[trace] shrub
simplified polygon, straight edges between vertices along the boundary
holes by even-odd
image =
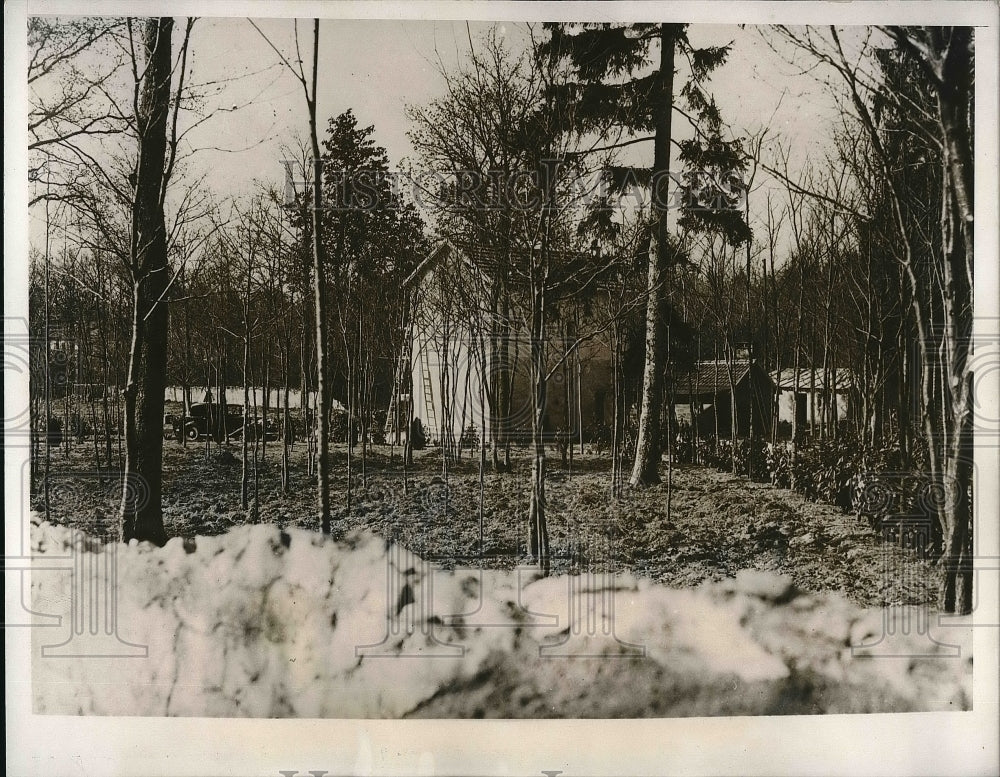
[[[411,423],[410,432],[410,441],[413,450],[424,450],[427,441],[422,422],[419,418],[414,418]]]
[[[92,429],[88,421],[78,413],[74,412],[70,417],[70,432],[78,441],[87,436],[92,435]]]
[[[791,488],[791,450],[785,443],[767,444],[766,453],[766,463],[771,483],[780,488]]]
[[[388,414],[387,410],[378,410],[373,413],[373,418],[369,434],[369,438],[373,444],[380,445],[386,444],[386,429]]]
[[[474,450],[478,448],[480,444],[478,431],[475,425],[471,423],[464,429],[459,441],[459,449],[465,449]]]
[[[585,441],[589,442],[597,452],[602,452],[611,448],[613,438],[611,428],[605,424],[601,424],[590,427],[584,429],[584,437]]]
[[[918,516],[928,513],[927,481],[920,473],[926,466],[924,452],[916,445],[912,465],[903,468],[903,458],[897,446],[887,445],[866,451],[860,441],[853,437],[842,437],[835,440],[819,440],[799,446],[793,462],[791,444],[781,443],[764,445],[763,440],[755,453],[750,475],[755,479],[768,479],[777,487],[792,488],[810,500],[832,504],[866,519],[877,530],[889,516],[907,515]],[[733,471],[733,448],[731,440],[695,440],[702,464],[725,471]],[[738,474],[747,474],[748,440],[738,440],[736,450],[736,465]]]
[[[694,458],[694,440],[690,424],[681,422],[678,427],[673,443],[673,453],[676,461],[680,463],[692,463]]]
[[[48,418],[46,433],[46,440],[48,445],[55,446],[61,444],[63,437],[63,426],[62,419],[51,414]]]
[[[359,436],[359,425],[356,418],[351,418],[346,410],[333,410],[331,414],[330,435],[330,441],[336,443],[346,443],[348,440],[348,430],[350,427],[350,444],[352,447],[357,444]]]
[[[699,461],[704,465],[724,471],[730,471],[732,464],[731,442],[727,440],[712,439],[698,439],[696,443]]]
[[[770,478],[767,456],[767,446],[762,438],[754,438],[752,442],[748,440],[741,440],[737,456],[738,472],[747,472],[752,480],[756,482],[767,482]]]

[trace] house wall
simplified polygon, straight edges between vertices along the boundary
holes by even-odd
[[[781,389],[778,396],[778,419],[779,423],[793,424],[794,420],[795,408],[795,395],[793,391],[788,389]],[[799,393],[805,399],[805,422],[808,423],[811,418],[815,417],[818,423],[823,416],[825,402],[821,392],[799,391]],[[836,414],[836,421],[843,421],[849,419],[850,401],[847,392],[838,391],[835,396]]]
[[[716,414],[718,414],[718,432],[720,437],[725,438],[731,436],[731,392],[725,391],[715,395],[706,395],[694,398],[695,414],[692,418],[691,403],[686,397],[682,402],[675,402],[673,406],[674,416],[679,423],[693,425],[697,422],[698,436],[702,438],[714,437],[716,433]]]
[[[456,443],[461,437],[463,428],[473,425],[480,439],[492,444],[491,423],[492,416],[486,392],[490,375],[483,375],[479,348],[467,327],[450,324],[447,351],[441,322],[432,320],[415,327],[411,345],[410,368],[413,391],[413,416],[421,420],[429,440],[439,442],[445,403],[442,399],[442,375],[447,367],[449,385],[444,398],[451,408],[449,430]],[[547,433],[567,432],[571,440],[588,439],[600,422],[610,426],[613,418],[613,387],[610,353],[598,343],[580,348],[579,360],[571,356],[548,380],[544,428]],[[530,371],[530,344],[527,339],[514,337],[510,341],[509,355],[513,378],[510,412],[506,426],[516,440],[527,440],[532,432],[532,385]],[[550,357],[552,365],[561,354],[561,343],[552,342]]]
[[[244,398],[243,394],[244,390],[242,386],[229,386],[225,388],[226,404],[236,404],[242,406]],[[272,410],[283,407],[285,393],[283,387],[270,388],[268,405]],[[165,390],[165,400],[173,402],[184,402],[184,389],[180,386],[168,386]],[[204,401],[209,388],[203,385],[189,387],[189,394],[192,402],[200,402]],[[264,392],[262,387],[251,387],[250,396],[250,403],[263,408]],[[298,409],[302,407],[301,398],[301,389],[289,389],[289,408]],[[307,397],[307,407],[315,407],[316,391],[309,391]],[[345,410],[343,403],[331,397],[332,409],[337,410]],[[210,387],[213,398],[218,399],[219,387]]]
[[[492,416],[486,391],[494,371],[500,372],[499,367],[489,363],[489,320],[467,321],[468,310],[488,310],[486,284],[467,281],[470,271],[455,253],[441,255],[438,265],[427,270],[414,288],[412,301],[413,319],[409,356],[413,417],[421,419],[427,438],[433,443],[440,443],[442,419],[449,417],[444,433],[458,443],[465,427],[474,426],[479,439],[492,443]],[[611,425],[613,417],[613,385],[609,344],[598,337],[581,342],[576,352],[555,369],[548,381],[544,425],[546,433],[567,433],[571,440],[587,439],[599,424]],[[509,369],[514,373],[509,415],[503,427],[517,440],[529,440],[532,426],[531,342],[524,332],[515,332],[509,341]],[[553,324],[549,342],[549,364],[554,365],[569,344],[558,335]],[[442,377],[447,372],[447,385],[442,396]],[[580,331],[587,332],[587,324],[581,320]],[[486,370],[481,350],[486,349]],[[400,405],[404,418],[406,409]]]
[[[715,394],[705,393],[693,397],[697,418],[692,418],[691,406],[692,398],[682,393],[675,394],[674,413],[678,422],[693,424],[697,421],[698,437],[714,437],[717,429],[721,438],[731,437],[733,420],[732,401],[735,396],[736,408],[736,430],[738,438],[748,436],[751,422],[756,436],[764,436],[770,432],[771,411],[770,402],[772,385],[766,375],[758,367],[754,367],[739,381],[734,390],[724,389]],[[751,414],[751,402],[754,408]]]
[[[698,398],[695,403],[696,418],[692,419],[690,402],[686,399],[682,402],[674,402],[674,416],[679,423],[697,423],[699,438],[713,438],[717,430],[720,438],[729,438],[732,434],[732,395],[730,391],[722,391],[715,395],[706,395]],[[736,425],[738,437],[747,437],[750,420],[750,399],[744,386],[738,386],[736,392]],[[759,433],[760,422],[755,417],[754,424]],[[716,415],[718,415],[718,423],[716,426]]]
[[[440,442],[443,422],[445,431],[456,443],[461,439],[463,430],[471,425],[475,428],[481,440],[490,441],[491,414],[486,395],[487,386],[481,363],[481,355],[472,345],[472,337],[466,328],[450,325],[446,343],[442,329],[430,326],[415,327],[411,348],[410,368],[413,391],[413,417],[420,419],[428,440]]]
[[[580,345],[576,352],[566,360],[565,369],[560,369],[551,377],[548,388],[549,399],[547,414],[553,427],[567,431],[574,441],[589,440],[601,426],[611,427],[614,417],[614,386],[610,348],[603,340],[596,338]],[[565,409],[567,398],[570,404],[568,414]]]

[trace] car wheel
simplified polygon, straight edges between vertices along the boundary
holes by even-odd
[[[199,431],[196,426],[189,426],[186,431],[185,435],[188,440],[194,442],[198,440],[200,436]]]

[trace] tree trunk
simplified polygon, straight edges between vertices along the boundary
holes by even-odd
[[[252,448],[253,476],[253,488],[250,514],[247,519],[254,523],[259,522],[259,494],[260,466],[263,459],[263,450],[262,445],[264,438],[264,429],[266,425],[262,422],[258,427],[257,420],[261,407],[258,405],[256,391],[251,395],[252,401],[252,416],[254,420]],[[251,368],[249,377],[252,383],[256,383]],[[264,419],[265,415],[261,413],[260,417]],[[263,382],[266,388],[266,377]],[[243,435],[246,436],[246,428]]]
[[[108,397],[111,381],[111,359],[108,341],[108,335],[105,328],[106,316],[99,314],[97,318],[98,326],[98,333],[101,341],[103,390],[101,399],[102,413],[102,419],[101,423],[104,435],[105,465],[108,469],[112,468],[113,453],[112,432],[112,415]],[[104,289],[103,275],[98,275],[98,289],[103,295]],[[96,260],[99,273],[102,265],[100,255]],[[110,291],[107,296],[111,298]]]
[[[664,325],[665,317],[666,275],[672,259],[667,230],[669,172],[675,44],[672,26],[663,24],[660,28],[661,60],[657,78],[654,122],[655,126],[652,209],[657,216],[655,250],[650,252],[647,283],[646,337],[641,409],[634,464],[630,480],[632,487],[659,483],[660,434],[665,356]]]
[[[971,529],[972,509],[971,501],[973,445],[973,382],[968,362],[972,332],[974,248],[973,165],[970,112],[973,45],[972,28],[953,27],[938,92],[938,103],[944,139],[944,159],[947,171],[945,241],[945,306],[947,346],[951,357],[947,362],[947,402],[945,425],[952,427],[945,440],[943,471],[947,499],[943,519],[943,578],[940,593],[940,606],[947,612],[967,613],[972,611],[973,556]]]
[[[230,441],[230,433],[228,425],[228,398],[227,393],[229,372],[227,362],[220,344],[219,355],[219,388],[218,407],[219,433],[220,440],[228,446]]]
[[[243,334],[243,361],[242,366],[243,404],[242,453],[241,486],[241,509],[246,511],[249,505],[249,475],[248,448],[251,423],[250,406],[250,388],[251,325],[249,316],[253,262],[253,253],[252,247],[247,257],[247,267],[244,290],[244,296],[242,308],[244,329]]]
[[[250,413],[250,397],[249,374],[250,348],[249,329],[245,331],[243,354],[243,415],[242,444],[241,493],[241,509],[246,511],[248,507],[249,473],[248,459],[249,431],[251,422]]]
[[[693,400],[691,404],[692,432],[692,461],[695,465],[700,463],[699,448],[701,437],[701,428],[700,415],[702,406],[700,387],[702,352],[701,347],[701,336],[699,332],[697,340],[696,362],[694,386]]]
[[[50,317],[51,309],[50,304],[51,268],[50,245],[50,199],[47,198],[45,203],[46,223],[45,254],[44,285],[44,347],[43,351],[44,367],[44,418],[41,425],[40,434],[45,436],[45,459],[43,483],[44,487],[44,515],[47,522],[50,517],[50,479],[51,457],[51,438],[49,434],[51,413],[51,387],[52,381],[51,374]],[[47,170],[47,177],[51,174]]]
[[[146,61],[141,83],[136,123],[140,141],[132,215],[133,325],[127,382],[124,390],[126,446],[120,519],[122,540],[147,540],[162,546],[166,541],[161,505],[163,440],[162,422],[166,374],[168,309],[164,296],[168,283],[166,234],[161,189],[164,182],[167,119],[170,106],[172,18],[164,17],[147,19],[142,41]]]
[[[499,452],[501,437],[502,412],[501,403],[502,387],[500,337],[500,300],[499,279],[494,279],[491,290],[491,314],[489,336],[490,343],[489,364],[489,370],[482,376],[487,385],[487,394],[490,401],[490,412],[491,461],[494,472],[500,470]]]
[[[270,360],[264,350],[262,349],[260,353],[261,363],[263,364],[262,399],[260,406],[260,427],[258,431],[260,435],[259,439],[260,447],[260,461],[266,460],[266,450],[267,436],[265,432],[268,426],[268,422],[270,407]],[[256,419],[258,408],[256,405],[256,393],[255,398],[254,415]]]
[[[549,554],[549,541],[546,522],[545,501],[545,478],[546,464],[544,442],[544,425],[546,402],[546,387],[545,318],[545,275],[541,268],[532,268],[532,287],[531,365],[533,410],[532,415],[532,446],[533,450],[531,492],[529,515],[530,552],[537,559],[543,575],[548,575],[550,567]]]
[[[671,378],[667,387],[667,417],[666,421],[667,433],[667,442],[666,446],[667,460],[666,518],[669,523],[671,518],[673,459],[675,448],[675,431],[673,427],[673,404],[674,400],[673,379],[673,373],[671,369]],[[666,358],[668,367],[671,359],[670,348],[670,326],[668,320],[666,333],[667,347]]]
[[[346,325],[342,320],[341,324],[344,346],[344,353],[347,360],[347,398],[346,441],[346,485],[345,504],[347,515],[351,512],[353,504],[353,430],[357,411],[355,390],[357,354],[353,354],[350,340],[345,329]]]
[[[289,455],[291,431],[291,421],[289,408],[290,380],[290,346],[286,335],[285,342],[285,347],[282,354],[283,360],[282,366],[283,370],[283,397],[282,430],[281,434],[282,444],[281,467],[281,490],[283,495],[287,495],[289,491]]]
[[[747,443],[746,474],[749,479],[753,480],[755,469],[755,405],[758,401],[757,385],[750,371],[747,377],[748,401],[748,428]],[[747,357],[752,368],[755,354],[753,320],[751,299],[752,283],[752,240],[747,240],[746,247],[746,320],[748,349]],[[749,201],[749,196],[747,197],[746,224],[750,224]]]
[[[620,367],[619,325],[616,321],[612,326],[611,333],[612,355],[612,372],[614,407],[613,416],[613,425],[611,437],[611,455],[612,463],[611,486],[611,497],[616,500],[621,494],[621,465],[619,453],[620,438],[619,433],[621,410],[623,403],[621,392]]]
[[[734,348],[727,342],[724,353],[729,384],[730,410],[730,418],[731,472],[734,476],[738,474],[737,457],[737,451],[739,416],[737,404],[737,396],[734,372]]]
[[[511,356],[511,327],[510,322],[511,312],[509,292],[504,286],[502,301],[502,319],[500,357],[500,374],[501,398],[500,403],[502,440],[504,448],[504,459],[502,467],[503,471],[511,471],[511,447],[514,428],[514,422],[512,417],[514,384],[520,350],[517,343],[513,343],[513,356]]]
[[[835,421],[835,407],[831,409],[831,400],[835,403],[835,396],[831,395],[830,371],[834,366],[831,362],[831,297],[833,280],[832,275],[833,262],[831,257],[828,261],[827,285],[825,306],[821,369],[822,373],[821,395],[823,403],[820,424],[820,437],[825,439],[832,436],[831,424]]]
[[[181,417],[179,421],[180,441],[183,447],[187,447],[187,436],[185,432],[187,420],[187,412],[190,405],[190,387],[191,335],[189,301],[185,298],[184,305],[184,351],[182,367],[182,404]],[[181,282],[185,297],[189,296],[189,290],[185,282],[185,268],[181,267]]]
[[[319,18],[314,20],[312,78],[312,97],[308,100],[310,136],[314,173],[313,179],[312,246],[315,310],[318,412],[317,424],[318,436],[318,457],[317,498],[320,524],[323,534],[330,534],[329,455],[329,435],[330,387],[327,362],[326,311],[327,306],[322,237],[323,224],[322,215],[322,164],[318,140],[316,110],[319,33]]]
[[[479,373],[480,439],[478,482],[478,511],[479,533],[478,552],[481,557],[484,553],[485,513],[485,497],[486,435],[487,429],[486,416],[487,372],[486,368],[487,360],[481,331],[476,324],[479,335],[477,342],[479,357],[478,363]],[[495,451],[496,443],[494,437],[492,446]]]
[[[941,560],[942,576],[939,592],[939,606],[943,611],[967,614],[973,610],[973,552],[971,531],[973,471],[973,439],[972,416],[967,407],[955,407],[955,430],[948,444],[949,450],[944,462],[943,473],[945,503],[941,517],[943,543]],[[972,378],[969,374],[965,388],[971,396]]]

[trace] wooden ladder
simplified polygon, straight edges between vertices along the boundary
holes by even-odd
[[[394,383],[394,387],[389,406],[385,424],[385,433],[387,439],[398,432],[401,425],[397,423],[396,415],[403,382],[404,370],[409,364],[408,354],[404,351],[400,353],[396,370],[396,377]]]
[[[421,350],[421,369],[423,380],[423,384],[425,407],[427,418],[427,428],[425,428],[425,433],[429,438],[432,432],[437,429],[436,416],[433,400],[433,389],[429,364],[426,354]]]

